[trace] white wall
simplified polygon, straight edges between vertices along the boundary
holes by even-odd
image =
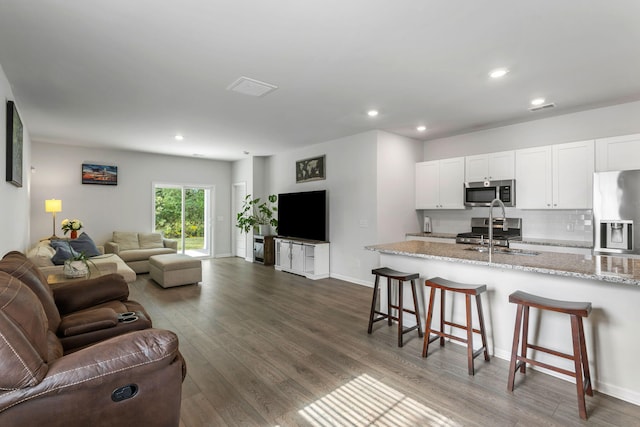
[[[44,237],[50,236],[52,231],[52,215],[44,212],[44,200],[52,198],[62,199],[63,211],[57,215],[58,225],[55,233],[60,236],[59,222],[65,218],[77,218],[83,221],[85,230],[99,245],[109,240],[113,231],[153,231],[152,214],[153,192],[152,183],[172,183],[190,185],[213,186],[214,209],[212,217],[214,230],[214,255],[227,257],[231,252],[231,223],[230,218],[231,162],[217,161],[115,150],[91,148],[34,142],[32,164],[36,168],[32,178],[31,213],[31,244]],[[86,185],[81,184],[81,163],[92,163],[118,166],[118,186]]]
[[[420,229],[421,216],[415,211],[415,171],[414,164],[421,161],[422,151],[422,145],[419,141],[385,132],[378,132],[377,161],[377,205],[378,217],[377,225],[378,243],[382,243],[403,240],[406,233],[415,232]]]
[[[382,242],[403,240],[406,233],[415,230],[418,225],[418,218],[414,206],[415,163],[421,160],[422,152],[422,142],[379,131],[371,131],[272,156],[268,160],[266,174],[269,180],[268,193],[276,193],[327,190],[329,211],[330,276],[366,285],[372,285],[371,269],[379,267],[379,254],[364,250],[365,246]],[[295,184],[295,161],[320,155],[326,155],[326,180]]]
[[[27,251],[29,243],[29,214],[30,206],[29,201],[31,181],[30,167],[31,163],[31,144],[28,131],[28,123],[23,114],[20,114],[24,127],[23,140],[23,170],[22,187],[17,187],[5,181],[6,150],[4,143],[0,145],[0,169],[2,173],[2,179],[0,183],[0,222],[3,226],[2,238],[0,240],[0,256],[12,250]],[[6,133],[6,101],[11,100],[15,102],[20,113],[20,100],[14,98],[8,81],[0,65],[0,139],[4,142]]]
[[[377,147],[378,131],[371,131],[271,156],[268,160],[266,172],[269,180],[268,193],[282,193],[321,190],[327,190],[329,216],[328,239],[331,243],[330,262],[330,276],[358,283],[372,284],[371,269],[377,267],[378,256],[364,250],[364,246],[378,242],[377,229],[376,183],[377,179]],[[295,161],[320,155],[326,155],[326,180],[295,184]],[[359,224],[367,224],[363,228]]]

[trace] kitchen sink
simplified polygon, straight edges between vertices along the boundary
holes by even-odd
[[[521,249],[517,249],[498,247],[493,247],[493,254],[501,254],[518,255],[533,256],[541,254],[535,251]],[[479,252],[489,252],[489,248],[486,246],[473,246],[471,247],[465,248],[465,250]]]

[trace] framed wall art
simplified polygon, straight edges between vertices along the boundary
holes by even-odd
[[[325,170],[325,155],[297,161],[296,162],[296,183],[301,183],[311,181],[326,179]]]
[[[6,136],[6,181],[18,187],[22,187],[23,175],[23,126],[16,107],[14,101],[7,101]]]
[[[103,165],[84,163],[82,166],[82,184],[116,185],[117,185],[118,173],[117,166]]]

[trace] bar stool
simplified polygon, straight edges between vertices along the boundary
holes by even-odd
[[[439,338],[441,347],[445,345],[445,337],[462,342],[467,344],[468,371],[469,375],[474,375],[474,359],[483,352],[485,361],[490,360],[487,348],[487,344],[482,305],[481,296],[486,290],[486,285],[479,285],[465,284],[452,281],[437,277],[426,280],[425,285],[431,288],[426,324],[422,357],[427,357],[429,344]],[[465,295],[466,314],[466,325],[462,325],[445,320],[444,315],[446,291],[458,293]],[[435,330],[431,328],[436,289],[440,289],[440,330]],[[474,329],[472,321],[471,296],[475,296],[478,317],[479,319],[479,329]],[[445,325],[468,331],[466,339],[450,334],[444,332]],[[482,346],[474,352],[473,347],[473,333],[481,334]]]
[[[579,413],[582,419],[587,419],[585,395],[593,396],[585,340],[582,318],[587,317],[591,311],[591,302],[573,302],[556,300],[533,295],[520,291],[516,291],[509,296],[509,302],[517,304],[517,310],[508,381],[508,391],[513,391],[516,370],[520,369],[520,373],[525,373],[527,363],[538,366],[576,378]],[[571,321],[571,330],[573,345],[573,354],[567,354],[529,343],[528,338],[528,331],[529,311],[530,307],[542,310],[549,310],[570,315]],[[527,357],[527,348],[567,359],[573,360],[575,370],[571,371],[531,359]],[[521,352],[518,356],[519,340],[522,334]]]
[[[375,282],[369,319],[368,334],[372,333],[373,323],[384,319],[388,319],[388,325],[392,326],[392,320],[398,321],[398,346],[403,347],[403,335],[417,328],[419,337],[423,337],[420,320],[419,308],[415,284],[415,280],[419,278],[419,273],[404,273],[389,268],[383,267],[384,268],[373,269],[371,273],[375,275]],[[380,312],[375,310],[380,277],[387,277],[387,313]],[[405,281],[410,281],[414,307],[413,311],[403,307],[403,286]],[[416,325],[408,328],[403,328],[403,312],[414,314],[416,318]],[[393,305],[391,301],[391,280],[398,280],[398,301],[397,305]],[[397,316],[392,315],[392,308],[397,310]],[[375,314],[381,315],[374,319]]]

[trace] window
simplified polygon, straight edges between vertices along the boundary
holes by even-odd
[[[199,187],[164,184],[154,184],[154,218],[155,230],[162,233],[165,238],[178,240],[178,252],[193,256],[212,256],[210,209],[211,189],[206,187]]]

